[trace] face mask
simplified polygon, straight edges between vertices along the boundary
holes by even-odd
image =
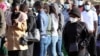
[[[72,22],[71,23],[77,22],[79,20],[76,18],[70,17],[70,19],[68,19]]]
[[[78,1],[78,6],[82,6],[83,5],[83,1]]]
[[[70,5],[68,4],[64,4],[64,8],[67,9],[71,8],[70,7]]]
[[[38,14],[39,13],[35,12],[36,16],[38,16]]]
[[[85,5],[85,10],[90,10],[91,8],[91,6],[89,5]]]
[[[59,6],[59,10],[61,11],[62,10],[62,6],[60,4]]]

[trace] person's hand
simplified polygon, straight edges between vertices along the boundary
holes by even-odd
[[[15,23],[18,23],[18,19],[14,19]]]
[[[13,26],[17,26],[18,24],[18,19],[14,19],[13,22],[14,20],[13,25]]]

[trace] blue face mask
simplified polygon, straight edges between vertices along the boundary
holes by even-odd
[[[67,9],[71,8],[70,7],[70,5],[68,4],[64,4],[64,8]]]
[[[90,10],[91,8],[91,6],[90,5],[86,5],[84,6],[85,10]]]
[[[83,5],[83,1],[78,1],[78,6],[82,6]]]

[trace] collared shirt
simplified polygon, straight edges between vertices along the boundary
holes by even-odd
[[[39,18],[38,18],[40,21],[41,26],[40,31],[41,36],[42,35],[46,34],[46,32],[48,25],[48,17],[44,10],[42,8],[40,12],[38,15]]]
[[[64,24],[66,24],[69,20],[69,11],[68,13],[67,9],[64,9],[62,12],[64,16]]]
[[[89,10],[91,11],[86,12],[88,11],[83,11],[82,14],[83,18],[83,22],[85,22],[87,26],[88,30],[93,32],[94,30],[94,21],[97,21],[98,20],[97,15],[95,11]]]

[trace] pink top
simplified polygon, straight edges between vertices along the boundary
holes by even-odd
[[[0,2],[0,8],[5,12],[7,10],[7,6],[4,2]]]

